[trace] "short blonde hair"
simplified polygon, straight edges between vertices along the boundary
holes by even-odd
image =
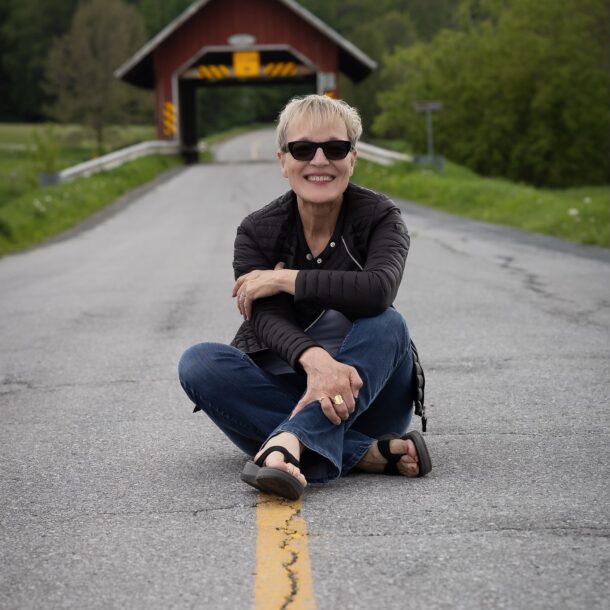
[[[280,150],[285,151],[287,147],[287,132],[290,124],[305,117],[311,120],[314,127],[334,122],[337,118],[343,121],[346,127],[348,138],[354,149],[362,133],[362,125],[360,116],[357,110],[342,100],[334,99],[328,96],[311,94],[313,95],[292,98],[280,113],[276,130],[277,143]]]

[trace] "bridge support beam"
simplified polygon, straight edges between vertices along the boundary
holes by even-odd
[[[196,88],[195,83],[183,80],[179,80],[179,110],[178,114],[180,127],[180,149],[182,157],[187,164],[197,163],[199,159],[197,131],[196,116]]]

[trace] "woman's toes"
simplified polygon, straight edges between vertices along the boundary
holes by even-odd
[[[412,440],[407,440],[406,442],[405,440],[406,446],[406,454],[410,459],[410,461],[412,461],[416,463],[418,462],[418,456],[417,451],[415,445]]]
[[[414,444],[410,439],[405,441],[402,441],[403,445],[401,450],[404,454],[398,464],[398,469],[401,474],[408,477],[415,477],[419,474],[418,455]]]
[[[298,468],[291,464],[287,464],[287,472],[291,475],[295,477],[302,485],[306,485],[306,480]]]
[[[399,462],[397,466],[399,471],[403,476],[412,477],[416,477],[419,472],[419,465],[412,458],[405,455]]]
[[[286,471],[290,475],[295,477],[302,485],[306,485],[307,483],[305,478],[297,467],[292,464],[285,462],[281,453],[277,452],[272,452],[265,461],[265,466],[268,467]]]

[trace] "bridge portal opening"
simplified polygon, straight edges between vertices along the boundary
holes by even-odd
[[[269,110],[274,119],[284,102],[295,94],[316,92],[339,97],[339,73],[356,82],[363,80],[377,65],[373,60],[294,0],[197,0],[116,71],[116,76],[136,86],[155,90],[157,137],[178,141],[186,162],[196,161],[198,137],[209,129],[214,122],[204,109],[212,109],[213,89],[224,90],[235,87],[235,103],[247,103],[250,98],[245,93],[241,102],[237,93],[258,88],[284,90],[287,94],[269,93],[270,99],[280,101]]]

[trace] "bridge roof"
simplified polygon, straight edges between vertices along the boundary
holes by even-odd
[[[115,71],[115,76],[137,86],[145,88],[154,88],[155,82],[155,72],[153,58],[154,51],[200,10],[213,0],[198,0],[193,3],[141,48],[128,60]],[[286,7],[331,41],[337,46],[339,55],[339,69],[353,81],[358,82],[362,80],[377,68],[377,63],[352,43],[294,0],[274,0]]]

